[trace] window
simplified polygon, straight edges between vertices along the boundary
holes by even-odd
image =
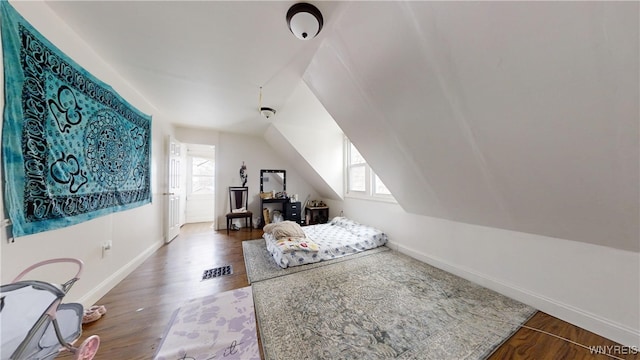
[[[384,184],[379,178],[378,176],[374,174],[373,181],[373,186],[372,188],[374,195],[391,195],[390,191],[388,189]]]
[[[355,147],[349,141],[348,162],[348,192],[366,192],[367,188],[366,183],[367,185],[367,178],[368,166],[363,158]]]
[[[373,171],[353,144],[347,138],[346,143],[346,158],[347,167],[346,172],[347,194],[353,196],[392,201],[395,201],[388,189],[377,175]]]
[[[190,194],[197,195],[214,194],[215,188],[215,163],[213,159],[198,157],[191,157],[191,184]]]

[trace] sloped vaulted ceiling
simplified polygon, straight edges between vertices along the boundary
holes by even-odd
[[[402,207],[409,212],[459,221],[603,245],[640,252],[639,211],[639,2],[354,2],[345,7],[305,73],[305,81],[397,198]]]

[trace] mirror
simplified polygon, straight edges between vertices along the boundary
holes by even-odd
[[[269,170],[262,169],[260,172],[260,192],[269,192],[273,191],[275,194],[281,192],[283,193],[286,192],[286,170]]]

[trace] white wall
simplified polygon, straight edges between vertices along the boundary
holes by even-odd
[[[344,210],[344,215],[362,223],[373,225],[385,231],[389,236],[391,247],[418,259],[516,299],[564,320],[623,344],[640,346],[640,254],[633,252],[579,242],[463,223],[408,213],[403,210],[399,205],[374,201],[346,198],[345,201],[326,200],[330,208],[330,215],[335,216]]]
[[[218,145],[219,139],[219,132],[214,130],[208,129],[192,128],[188,128],[177,126],[174,128],[175,132],[175,136],[177,140],[183,143],[199,144],[204,145],[211,145],[215,146]]]
[[[304,82],[300,81],[283,108],[276,116],[274,122],[265,133],[265,138],[270,145],[283,156],[289,158],[291,162],[307,164],[297,167],[314,186],[321,196],[338,200],[342,200],[343,188],[342,165],[343,157],[343,151],[342,147],[344,135],[333,119]]]
[[[74,257],[85,261],[84,274],[68,295],[65,301],[79,301],[87,305],[93,304],[163,243],[163,199],[160,194],[165,184],[164,139],[171,131],[163,117],[123,79],[106,64],[43,3],[29,2],[11,3],[32,25],[60,49],[95,76],[110,85],[129,102],[143,112],[152,115],[152,157],[151,162],[152,181],[151,186],[153,199],[151,204],[99,218],[70,227],[38,234],[17,238],[14,243],[8,243],[4,231],[0,242],[1,276],[2,283],[10,282],[21,270],[36,262],[55,257]],[[64,282],[70,278],[69,269],[54,267],[48,271],[33,273],[38,279],[54,282]],[[101,245],[109,239],[114,243],[111,254],[102,259]],[[4,94],[0,98],[0,105],[4,106]],[[6,217],[2,209],[2,219]]]
[[[337,183],[331,179],[337,175],[341,178],[342,170],[341,166],[342,138],[341,134],[336,135],[319,131],[310,131],[297,127],[293,128],[289,126],[272,124],[264,133],[264,137],[267,142],[278,154],[282,158],[295,165],[296,169],[313,188],[323,197],[335,199],[341,199],[341,194],[330,184]],[[316,166],[321,163],[332,164],[333,168],[329,173],[321,173]],[[325,139],[325,142],[315,147],[314,142],[319,139]],[[306,195],[298,193],[301,203],[306,199]],[[312,159],[323,157],[324,153],[326,157],[319,162]],[[301,152],[307,152],[311,159],[304,157]],[[295,139],[295,133],[301,133],[301,138]],[[337,152],[335,146],[333,150],[328,144],[338,145]]]
[[[260,181],[260,169],[286,169],[287,194],[299,194],[299,198],[303,201],[308,193],[313,197],[317,196],[317,192],[297,171],[297,164],[292,164],[273,150],[262,137],[227,133],[219,133],[219,144],[216,148],[217,155],[216,172],[216,191],[217,195],[216,202],[216,222],[219,229],[226,229],[225,215],[229,210],[228,186],[241,186],[239,171],[243,161],[247,167],[249,194],[249,210],[254,213],[254,217],[261,216],[260,201],[259,197]]]
[[[459,2],[385,2],[347,2],[340,18],[335,19],[332,36],[325,38],[304,75],[306,83],[407,212],[469,223],[566,239],[640,252],[640,123],[637,118],[640,111],[640,2]]]

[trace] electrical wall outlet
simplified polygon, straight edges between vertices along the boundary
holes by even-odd
[[[102,246],[102,256],[103,258],[110,254],[113,245],[111,240],[107,240],[109,241],[105,241]]]

